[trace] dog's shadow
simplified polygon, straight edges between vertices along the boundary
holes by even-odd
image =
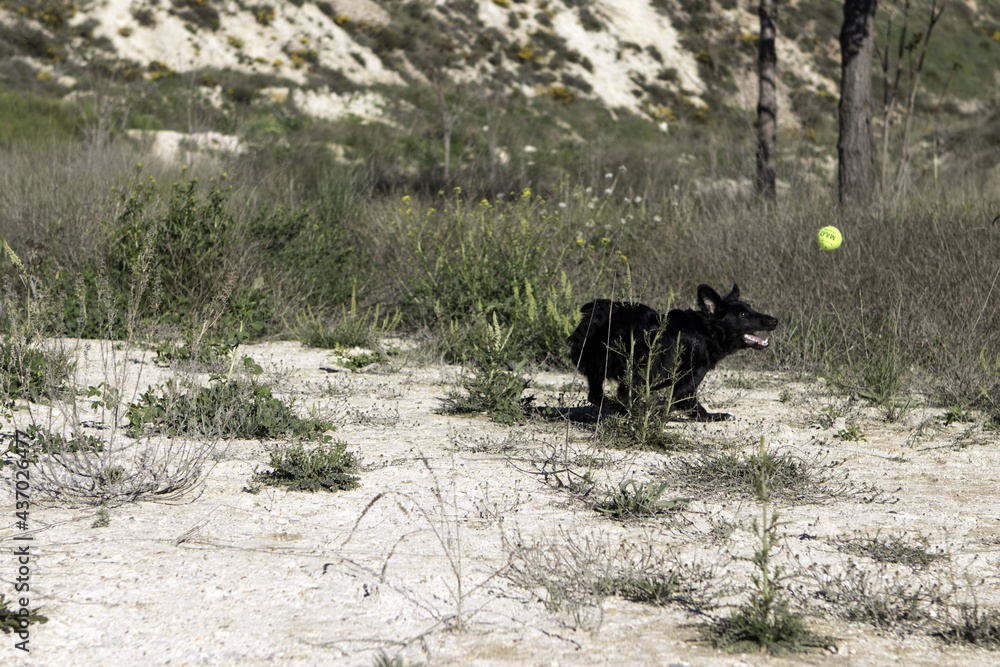
[[[563,406],[542,406],[529,404],[523,407],[523,411],[526,417],[552,423],[561,422],[567,422],[584,425],[596,425],[601,419],[613,415],[620,415],[621,413],[613,409],[606,408],[602,410],[593,405],[569,407]],[[681,423],[692,422],[696,421],[688,415],[675,412],[671,412],[666,421]]]
[[[529,405],[524,408],[525,415],[530,418],[550,422],[567,422],[582,424],[597,424],[601,415],[600,409],[596,406],[591,405],[572,407],[558,407]],[[608,410],[603,413],[608,415]]]

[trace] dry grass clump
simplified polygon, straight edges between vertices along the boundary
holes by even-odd
[[[629,599],[658,605],[668,603],[678,604],[693,611],[702,611],[713,607],[717,593],[713,568],[692,562],[684,562],[671,555],[660,554],[654,547],[655,539],[621,541],[612,535],[570,534],[560,528],[555,534],[532,540],[518,533],[504,534],[504,548],[508,555],[508,567],[502,575],[519,587],[536,592],[551,610],[568,615],[575,628],[596,629],[603,620],[603,599],[612,595],[620,595]]]
[[[693,456],[678,455],[665,462],[659,474],[674,486],[699,497],[713,498],[756,497],[760,478],[766,478],[771,497],[798,504],[822,504],[848,498],[869,502],[885,499],[884,493],[873,485],[857,487],[848,481],[847,472],[838,470],[844,461],[825,461],[826,453],[818,452],[806,458],[797,457],[788,452],[772,452],[768,450],[749,454],[731,453],[704,453]]]
[[[827,565],[814,569],[807,574],[816,585],[800,588],[799,594],[809,593],[799,600],[804,607],[815,609],[820,613],[832,613],[846,620],[865,623],[881,631],[899,634],[928,634],[949,643],[972,645],[995,650],[1000,649],[1000,611],[981,602],[981,593],[988,582],[969,573],[967,561],[965,573],[959,575],[953,562],[937,567],[945,558],[934,558],[931,564],[925,564],[925,559],[904,563],[877,561],[872,566],[849,559],[844,569]]]
[[[79,506],[114,505],[134,501],[179,502],[196,494],[215,463],[218,443],[177,439],[143,439],[132,443],[120,435],[96,453],[87,451],[66,451],[41,457],[33,470],[34,488],[37,498],[48,502]]]
[[[874,535],[859,536],[836,540],[835,545],[840,551],[856,556],[867,557],[877,562],[901,564],[916,568],[925,568],[938,561],[948,559],[947,555],[943,550],[929,551],[929,539],[922,536],[915,539],[909,539],[900,535],[890,535],[882,536],[878,530]]]

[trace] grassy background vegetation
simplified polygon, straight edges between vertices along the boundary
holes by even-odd
[[[361,304],[401,310],[405,328],[426,334],[440,352],[458,360],[493,312],[517,331],[516,342],[532,360],[556,365],[579,304],[596,297],[632,297],[657,305],[690,307],[699,281],[724,289],[738,281],[750,302],[782,319],[770,353],[743,360],[771,368],[832,375],[851,388],[864,390],[866,362],[893,357],[908,388],[927,391],[943,403],[983,401],[982,388],[996,397],[999,314],[995,281],[1000,253],[1000,228],[989,224],[997,212],[997,197],[968,173],[955,183],[862,211],[839,212],[827,184],[793,178],[777,209],[766,210],[748,197],[721,189],[703,192],[667,168],[644,168],[647,151],[598,157],[593,174],[561,175],[554,169],[536,190],[514,190],[500,198],[479,199],[458,188],[427,194],[403,186],[384,193],[371,189],[365,166],[347,167],[315,155],[312,161],[279,162],[267,154],[244,158],[224,173],[195,174],[175,167],[137,167],[139,155],[126,145],[94,149],[72,146],[6,150],[2,156],[4,237],[29,269],[30,285],[47,334],[93,337],[124,335],[125,316],[138,286],[143,291],[137,306],[145,325],[167,326],[166,335],[183,339],[211,324],[211,336],[227,339],[241,322],[258,324],[257,335],[290,335],[295,316],[307,310],[335,322],[355,291]],[[847,239],[838,251],[826,254],[815,247],[815,230],[826,224],[838,224]],[[8,256],[0,264],[10,294],[28,290]],[[746,154],[728,156],[733,164],[749,164]]]
[[[778,207],[762,206],[748,190],[754,171],[753,118],[713,101],[698,111],[675,103],[668,134],[644,118],[617,115],[582,97],[505,95],[494,107],[476,86],[446,86],[446,101],[461,116],[452,137],[452,177],[445,181],[441,167],[441,115],[437,99],[426,85],[378,90],[394,103],[391,126],[352,118],[324,122],[301,115],[292,104],[258,100],[254,91],[283,80],[222,70],[142,76],[126,63],[95,62],[79,78],[81,88],[106,92],[109,104],[56,100],[61,83],[11,74],[0,89],[0,215],[3,237],[26,267],[26,276],[6,254],[0,260],[6,295],[2,319],[29,302],[47,335],[122,338],[139,322],[153,339],[231,342],[237,336],[301,336],[304,318],[341,326],[354,296],[362,313],[377,304],[446,359],[463,360],[486,339],[492,317],[515,333],[506,348],[512,360],[566,367],[563,345],[581,303],[601,297],[641,299],[660,308],[692,306],[698,282],[724,290],[738,282],[750,303],[781,319],[769,354],[747,356],[732,363],[825,375],[846,389],[885,403],[919,391],[944,404],[968,403],[996,411],[1000,387],[999,225],[990,223],[1000,211],[995,154],[1000,118],[988,99],[981,114],[960,113],[975,91],[996,90],[984,59],[1000,49],[990,25],[976,25],[975,39],[963,39],[974,19],[959,7],[938,27],[918,104],[913,164],[905,193],[887,192],[865,210],[839,210],[835,190],[836,96],[793,91],[791,100],[803,130],[781,134]],[[194,127],[239,133],[246,153],[182,166],[154,162],[122,134],[122,129],[190,129]],[[704,42],[703,75],[720,91],[732,86],[741,54],[725,52],[717,42]],[[846,242],[828,254],[816,248],[815,231],[830,223],[842,228]],[[411,11],[393,17],[403,39],[420,41]],[[224,104],[213,108],[193,91],[222,84]],[[949,86],[949,104],[937,103],[953,64],[960,59],[964,75]],[[504,159],[490,160],[488,125],[493,122]],[[813,30],[786,36],[820,45],[830,38]],[[690,21],[712,22],[697,2],[685,10]],[[336,89],[349,85],[318,69],[314,76]],[[57,47],[62,23],[46,36]],[[834,10],[832,3],[813,3],[811,11]],[[383,42],[392,34],[358,37]]]

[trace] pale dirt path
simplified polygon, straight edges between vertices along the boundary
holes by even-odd
[[[110,509],[110,527],[93,529],[94,508],[34,507],[30,519],[35,530],[32,606],[42,605],[50,623],[33,627],[30,656],[24,660],[10,636],[0,638],[0,663],[38,665],[236,664],[371,665],[377,649],[432,665],[957,665],[1000,664],[1000,654],[947,646],[927,636],[881,636],[869,627],[825,616],[809,620],[816,631],[839,637],[839,652],[801,656],[731,655],[694,643],[696,618],[675,607],[652,607],[612,597],[595,606],[565,604],[559,612],[538,601],[544,590],[525,591],[500,575],[513,543],[534,544],[648,545],[658,555],[713,564],[728,583],[746,584],[746,564],[728,556],[749,556],[755,546],[748,527],[760,509],[741,499],[695,498],[683,523],[658,519],[623,524],[604,517],[579,500],[525,472],[548,446],[586,452],[592,435],[586,427],[536,421],[511,428],[482,418],[439,415],[441,399],[460,371],[455,367],[401,367],[390,373],[327,373],[328,353],[291,343],[267,343],[247,348],[282,395],[335,416],[337,433],[366,464],[360,488],[335,494],[291,493],[267,488],[257,496],[243,491],[255,468],[265,466],[267,442],[217,443],[217,461],[200,496],[185,504],[130,503]],[[881,533],[921,536],[950,553],[954,571],[986,578],[977,590],[981,603],[999,607],[1000,539],[1000,451],[997,435],[968,424],[944,425],[929,418],[942,410],[912,410],[901,423],[886,424],[876,411],[827,391],[821,382],[805,382],[780,374],[716,372],[705,383],[704,402],[739,415],[735,423],[675,425],[701,444],[754,446],[764,434],[769,446],[807,458],[826,450],[825,461],[842,460],[854,486],[872,483],[899,499],[892,505],[841,498],[827,504],[778,505],[788,534],[782,562],[844,567],[848,560],[831,539]],[[78,351],[83,361],[76,382],[85,387],[108,379],[111,367],[129,374],[122,385],[141,387],[165,381],[172,373],[145,358],[92,343]],[[595,471],[601,489],[631,477],[649,479],[668,457],[612,451],[610,465]],[[574,377],[548,373],[535,377],[536,404],[556,405],[559,388]],[[52,424],[98,419],[85,405],[75,414],[42,406],[33,413]],[[849,423],[863,429],[867,442],[845,442],[832,434]],[[819,428],[821,410],[830,404],[845,415],[833,429]],[[12,518],[0,524],[2,551],[7,554],[16,532]],[[707,533],[726,520],[741,527],[714,543]],[[12,592],[13,566],[7,557],[0,564],[3,592]],[[443,629],[460,611],[465,629]]]

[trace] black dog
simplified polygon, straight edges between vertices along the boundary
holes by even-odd
[[[588,400],[600,408],[604,401],[603,382],[608,378],[618,381],[618,409],[627,410],[631,403],[630,386],[638,386],[647,371],[654,390],[674,385],[670,409],[691,413],[698,421],[721,421],[735,418],[727,413],[709,413],[697,400],[696,391],[703,378],[723,358],[744,348],[765,349],[769,343],[754,333],[763,330],[770,331],[776,328],[778,319],[758,312],[739,299],[739,287],[734,284],[731,292],[724,298],[708,285],[699,285],[697,292],[698,310],[672,310],[664,317],[648,306],[600,299],[581,306],[582,320],[568,341],[575,366],[587,377],[589,387]],[[625,379],[630,354],[633,360],[633,376],[631,383]],[[649,359],[651,345],[655,355]]]

